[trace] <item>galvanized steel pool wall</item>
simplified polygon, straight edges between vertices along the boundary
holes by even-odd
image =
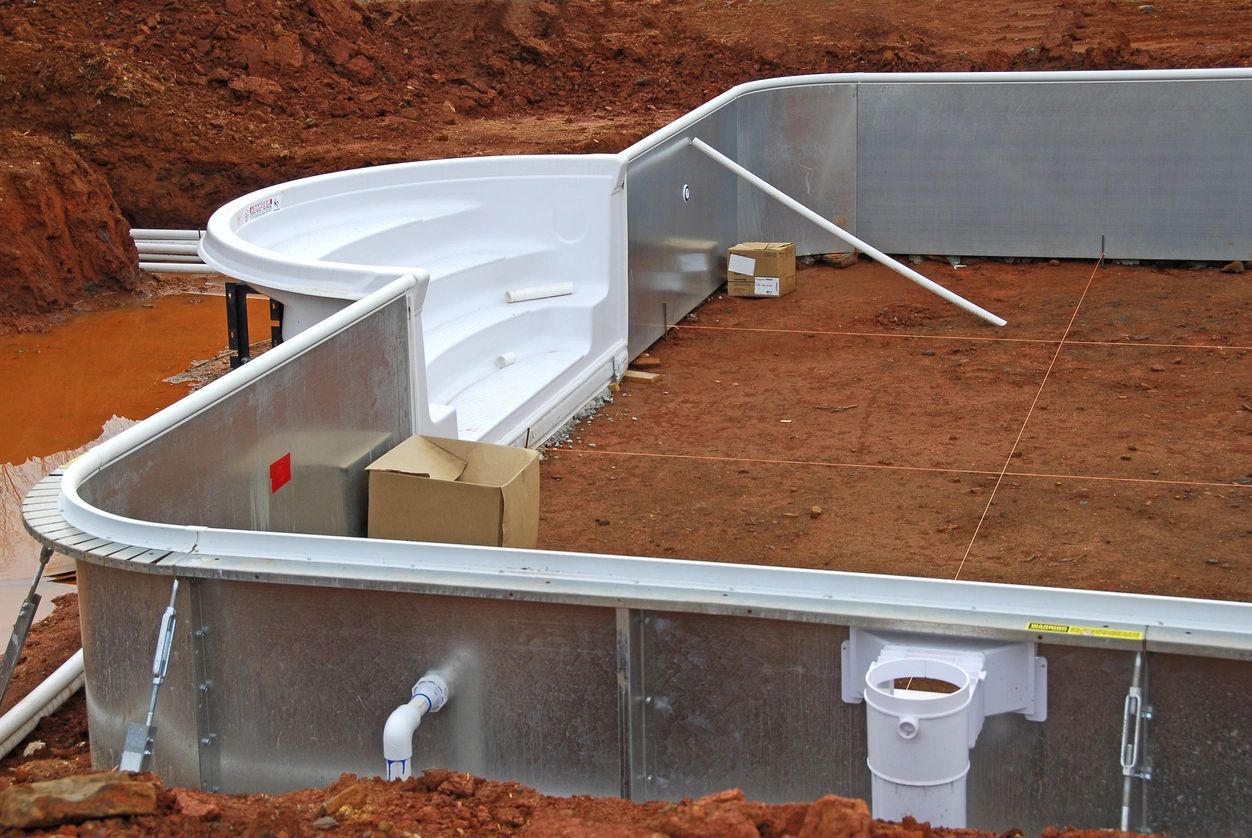
[[[350,323],[246,366],[177,423],[106,451],[81,482],[82,499],[115,516],[196,527],[172,548],[119,521],[104,535],[30,506],[31,530],[78,560],[93,761],[116,765],[126,728],[146,707],[157,624],[174,575],[183,580],[170,674],[160,699],[154,769],[170,783],[228,791],[277,791],[330,782],[341,772],[380,773],[382,723],[424,669],[454,667],[453,698],[416,735],[416,763],[520,780],[544,791],[675,799],[737,786],[752,798],[777,801],[869,793],[863,706],[841,701],[840,649],[852,626],[954,636],[1036,641],[1049,669],[1048,721],[990,717],[971,759],[970,824],[992,830],[1060,823],[1115,827],[1121,806],[1123,705],[1136,653],[1148,653],[1152,780],[1139,783],[1135,822],[1183,835],[1237,835],[1252,804],[1252,605],[622,557],[367,541],[359,537],[362,462],[410,432],[413,293],[400,291],[358,310]],[[726,247],[741,238],[792,238],[805,253],[841,249],[685,145],[696,135],[889,252],[1095,257],[1141,258],[1228,259],[1252,254],[1252,145],[1252,78],[1233,72],[1223,79],[1179,76],[828,77],[747,84],[627,151],[632,355],[643,349],[720,284]],[[288,509],[263,486],[265,467],[294,438],[335,489],[303,495]],[[1120,637],[1041,633],[1027,628],[1033,619],[1112,628]]]

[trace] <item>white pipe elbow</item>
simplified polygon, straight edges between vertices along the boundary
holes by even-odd
[[[383,748],[388,780],[410,778],[413,766],[413,737],[426,712],[438,712],[446,703],[449,691],[447,683],[442,677],[434,673],[427,673],[412,688],[410,701],[396,708],[390,715],[385,725],[383,735]]]

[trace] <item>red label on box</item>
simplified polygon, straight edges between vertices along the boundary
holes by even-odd
[[[292,472],[292,467],[291,454],[288,453],[270,464],[269,470],[271,486],[271,493],[275,493],[291,480]]]

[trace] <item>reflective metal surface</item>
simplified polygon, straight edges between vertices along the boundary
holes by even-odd
[[[637,356],[723,283],[728,248],[738,242],[735,210],[739,186],[737,177],[687,145],[688,136],[698,136],[734,157],[737,141],[736,103],[715,111],[690,130],[630,161],[626,170],[627,200],[629,291],[628,355]]]
[[[316,346],[127,456],[103,469],[83,486],[83,496],[92,504],[116,514],[151,521],[248,530],[365,536],[366,465],[412,433],[406,300],[401,297],[345,332]],[[271,466],[289,455],[290,483],[272,481]]]
[[[614,614],[612,610],[335,589],[200,581],[203,597],[201,613],[212,696],[208,730],[223,791],[277,791],[332,782],[343,771],[373,776],[383,772],[381,735],[388,714],[407,699],[413,682],[428,668],[447,672],[452,693],[448,706],[424,720],[415,737],[415,770],[441,766],[492,777],[515,778],[551,793],[618,794],[620,770]]]
[[[341,771],[378,773],[382,723],[426,668],[450,670],[452,702],[416,732],[417,769],[438,765],[532,784],[545,791],[675,798],[736,786],[765,801],[868,794],[863,706],[841,702],[839,648],[849,626],[1036,640],[1049,668],[1048,721],[1001,715],[989,718],[972,755],[969,808],[972,826],[1037,831],[1049,822],[1113,827],[1120,813],[1122,705],[1139,648],[1196,654],[1151,654],[1148,825],[1178,835],[1238,835],[1251,806],[1252,667],[1248,605],[742,566],[276,535],[292,531],[359,535],[363,492],[356,472],[380,448],[410,431],[405,310],[401,299],[116,461],[85,485],[94,504],[143,519],[274,531],[243,534],[250,553],[148,551],[106,541],[65,523],[56,511],[33,501],[26,521],[39,536],[78,558],[93,758],[100,768],[116,764],[127,724],[146,709],[153,644],[172,573],[183,577],[173,655],[158,711],[155,768],[169,783],[235,790],[278,790],[331,782]],[[750,205],[733,176],[684,145],[686,134],[643,152],[630,167],[631,352],[637,352],[721,282],[725,250],[754,222],[786,234],[786,219]],[[980,110],[1041,128],[1034,111],[1079,89],[978,92],[934,82],[931,99],[879,83],[877,105],[858,95],[861,174],[854,202],[858,232],[873,241],[873,214],[918,212],[924,235],[947,236],[940,188],[916,201],[907,184],[882,183],[878,207],[867,203],[865,172],[897,172],[890,164],[936,167],[935,155],[962,155],[982,134],[939,136],[932,146],[905,143],[907,119],[939,119],[949,106],[977,127]],[[966,162],[1007,185],[1022,170],[1019,197],[1039,188],[1045,153],[1097,149],[1129,185],[1150,144],[1126,133],[1137,124],[1159,140],[1187,127],[1172,113],[1154,122],[1123,122],[1119,152],[1091,148],[1078,128],[1061,121],[1050,127],[1063,145],[1036,140],[1036,159],[999,161],[994,143]],[[849,126],[847,85],[811,86],[751,102],[757,114],[806,124],[840,150]],[[1015,204],[961,241],[1000,241],[1025,217],[1039,222],[1029,246],[1066,234],[1077,252],[1089,247],[1087,227]],[[735,114],[746,99],[710,113],[689,131],[743,161],[762,153],[766,140],[745,136]],[[849,197],[844,163],[830,164],[817,191],[796,180],[786,183],[834,213]],[[269,465],[289,450],[295,474],[319,491],[283,497],[271,492]],[[1252,193],[1242,169],[1231,175],[1239,196],[1210,180],[1214,203],[1245,219]],[[1090,87],[1113,119],[1136,113],[1142,90],[1113,91],[1103,82]],[[1201,118],[1190,104],[1169,98],[1189,91],[1211,106],[1224,82],[1169,82],[1166,100]],[[1102,635],[1039,632],[1027,628],[1033,620],[1110,630]],[[1048,207],[1095,191],[1063,174]],[[1208,206],[1165,165],[1166,181],[1205,218]],[[982,200],[983,185],[951,181],[949,202]],[[767,156],[750,159],[781,180],[800,171]],[[1133,191],[1109,180],[1102,195],[1116,211]],[[1217,146],[1195,150],[1177,170],[1195,173]],[[1250,168],[1242,146],[1214,164]],[[798,136],[786,146],[799,156],[817,153]],[[1130,228],[1115,235],[1147,248]],[[1164,241],[1158,218],[1143,227]]]
[[[1122,718],[1122,706],[1131,675],[1133,653],[1040,645],[1039,652],[1048,663],[1048,714],[1046,722],[1036,723],[1014,713],[988,717],[971,756],[971,769],[968,777],[970,825],[999,831],[1018,826],[1030,834],[1039,834],[1046,825],[1082,824],[1091,828],[1118,826],[1122,774],[1118,755]]]
[[[152,663],[161,616],[170,598],[170,575],[110,569],[78,561],[77,572],[92,764],[101,769],[116,768],[121,757],[128,722],[144,722],[152,687]],[[168,671],[158,699],[156,722],[157,729],[151,769],[169,784],[199,786],[199,750],[194,689],[191,668],[191,631],[186,617],[190,612],[191,584],[181,584],[176,606],[181,617],[173,636]]]
[[[378,774],[381,725],[421,671],[440,668],[452,678],[452,699],[444,710],[427,718],[416,734],[416,768],[444,767],[523,782],[553,793],[625,794],[638,800],[697,796],[734,786],[763,801],[810,799],[827,793],[867,797],[864,706],[842,702],[838,646],[848,635],[846,627],[756,618],[420,595],[335,587],[192,579],[178,606],[189,617],[176,634],[170,672],[158,709],[155,769],[169,782],[232,791],[277,791],[332,782],[340,772]],[[1034,834],[1050,823],[1117,826],[1121,784],[1119,748],[1123,701],[1131,676],[1133,652],[1042,645],[1049,667],[1049,719],[1039,724],[1014,715],[989,716],[972,755],[968,806],[971,826],[1002,831],[1016,825]],[[1172,835],[1235,835],[1252,798],[1248,775],[1252,663],[1157,654],[1152,659],[1152,779],[1148,786],[1148,825]],[[145,708],[149,654],[169,577],[80,564],[93,759],[100,768],[116,763],[128,721]]]
[[[857,84],[832,84],[789,87],[746,94],[736,102],[738,133],[736,162],[824,217],[851,232],[856,232],[857,152]],[[737,241],[795,241],[797,255],[847,251],[849,246],[793,213],[746,182],[739,181]]]
[[[1196,260],[1244,259],[1252,255],[1252,146],[1247,141],[1252,110],[1252,84],[1242,80],[1190,80],[1162,82],[1049,82],[994,84],[861,84],[859,94],[858,161],[858,235],[891,253],[1096,258],[1103,238],[1109,258]]]
[[[1146,784],[1146,825],[1153,830],[1172,835],[1203,836],[1247,836],[1252,795],[1252,662],[1223,661],[1176,655],[1152,655],[1148,657],[1149,686],[1147,698],[1154,711],[1148,726],[1148,754],[1152,777]]]
[[[864,798],[869,794],[869,775],[866,766],[864,707],[843,704],[840,698],[840,643],[848,636],[845,628],[765,620],[717,617],[668,612],[645,612],[641,636],[643,721],[644,787],[637,799],[680,799],[738,786],[751,798],[769,801],[804,800],[831,793]]]

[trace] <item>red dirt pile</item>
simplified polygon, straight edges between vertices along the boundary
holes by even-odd
[[[80,298],[105,291],[134,290],[142,280],[127,225],[104,177],[66,146],[44,137],[0,130],[0,321],[28,326],[30,319],[22,316],[45,314],[67,307]]]
[[[930,9],[900,0],[883,0],[871,9],[851,0],[817,4],[795,0],[380,0],[374,3],[345,0],[154,0],[0,1],[0,127],[63,141],[107,179],[127,220],[139,227],[200,227],[214,208],[247,191],[295,177],[363,165],[475,154],[616,151],[736,83],[757,78],[813,72],[1129,68],[1252,64],[1252,47],[1229,39],[1246,14],[1239,0],[1173,0],[1142,6],[1109,0],[1099,3],[1006,0],[992,8],[979,0],[960,0]],[[69,300],[89,290],[32,265],[18,275],[53,300]],[[41,303],[19,296],[11,305],[34,313]]]

